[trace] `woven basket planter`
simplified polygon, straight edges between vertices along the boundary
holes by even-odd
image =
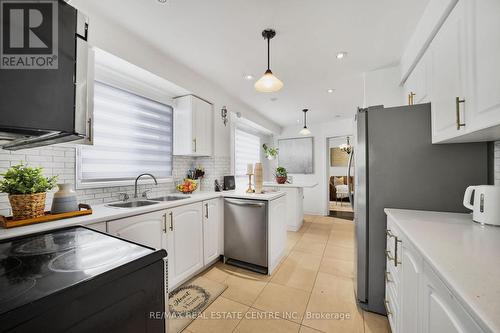
[[[38,217],[44,215],[46,196],[46,192],[42,193],[31,194],[21,195],[9,195],[9,199],[13,214],[13,219],[18,220]]]

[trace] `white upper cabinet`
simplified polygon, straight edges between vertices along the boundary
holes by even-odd
[[[211,104],[193,95],[188,95],[175,99],[174,116],[173,151],[174,155],[193,156],[211,156],[213,151],[213,108]]]
[[[494,126],[500,125],[500,12],[500,1],[496,0],[465,0],[468,19],[468,27],[467,32],[468,36],[469,78],[468,82],[470,85],[469,89],[470,93],[469,99],[470,103],[470,122],[468,125],[471,131],[479,130]],[[492,132],[488,135],[500,134],[500,128]],[[500,136],[495,136],[490,139],[499,139]]]
[[[432,62],[431,80],[432,90],[431,96],[432,106],[432,125],[433,141],[437,142],[445,140],[461,134],[466,130],[464,109],[468,105],[460,101],[466,100],[465,96],[465,75],[466,71],[465,64],[465,33],[463,3],[461,0],[453,10],[435,37],[432,43],[431,48],[428,52],[431,56]]]
[[[413,103],[432,102],[432,143],[474,142],[500,140],[500,61],[500,13],[500,0],[431,0],[402,58],[403,77],[405,89],[408,95],[413,93]]]

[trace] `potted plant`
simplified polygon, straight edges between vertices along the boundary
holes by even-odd
[[[269,160],[275,160],[278,154],[279,149],[278,148],[270,147],[265,144],[262,145],[262,146],[264,150],[266,157]]]
[[[8,169],[6,173],[2,174],[3,178],[0,182],[0,192],[8,193],[14,219],[22,219],[38,217],[44,215],[46,192],[52,189],[56,184],[57,177],[47,177],[43,176],[43,168],[33,168],[21,163]]]
[[[287,179],[287,170],[283,167],[277,167],[275,177],[276,175],[276,181],[278,184],[282,184],[286,183]]]

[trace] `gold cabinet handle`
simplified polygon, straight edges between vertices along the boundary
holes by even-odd
[[[457,130],[460,130],[461,127],[465,127],[466,125],[466,124],[461,122],[460,115],[460,104],[465,103],[465,99],[461,99],[458,97],[456,97],[456,120]]]
[[[402,242],[396,235],[395,240],[395,247],[394,264],[396,268],[398,265],[403,263],[398,259],[398,243],[402,243]]]
[[[413,92],[410,92],[410,94],[408,94],[408,105],[414,105],[414,96],[417,95]]]
[[[385,279],[387,283],[392,283],[395,282],[391,279],[390,278],[390,273],[389,271],[385,271]]]
[[[384,305],[386,310],[387,316],[392,316],[393,314],[390,310],[390,305],[388,300],[384,300]]]
[[[205,205],[206,211],[205,216],[207,220],[209,217],[209,206],[207,202]]]
[[[173,231],[174,229],[173,214],[172,212],[169,212],[170,225],[169,227],[170,231]]]
[[[167,228],[166,223],[167,225],[166,221],[167,219],[166,215],[168,214],[164,213],[162,217],[163,221],[162,226],[163,224],[162,229],[163,233],[166,233],[167,232]]]

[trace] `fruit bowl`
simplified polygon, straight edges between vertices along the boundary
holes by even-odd
[[[180,192],[186,194],[190,194],[196,190],[198,185],[196,181],[194,180],[188,179],[184,179],[184,181],[176,186],[176,189]]]

